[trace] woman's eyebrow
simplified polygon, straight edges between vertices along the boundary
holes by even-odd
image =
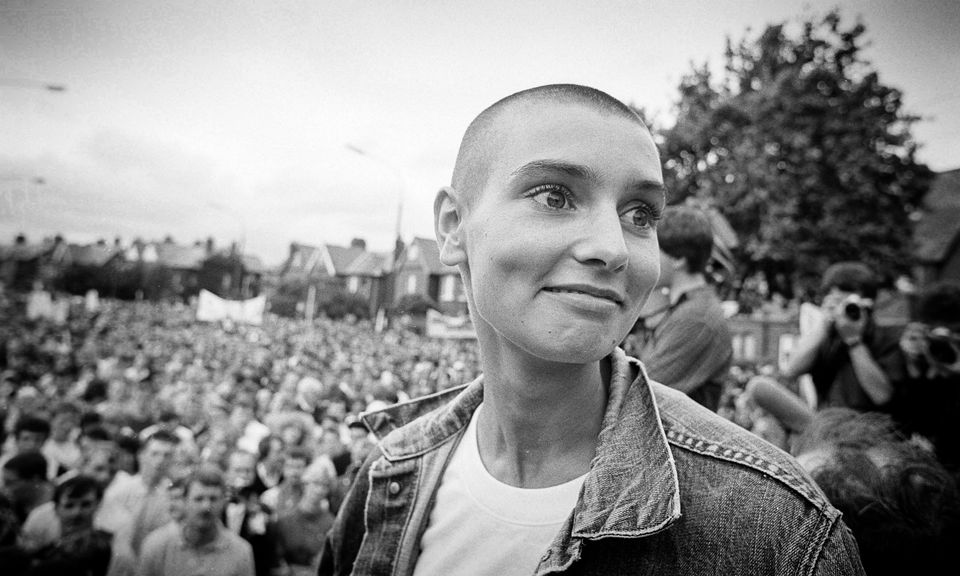
[[[519,167],[510,174],[511,178],[536,176],[560,172],[572,177],[587,180],[600,180],[599,174],[591,167],[559,160],[544,159],[542,160],[534,160]],[[636,182],[630,186],[638,192],[645,193],[654,192],[666,195],[667,190],[664,184],[658,180],[644,179]]]
[[[582,179],[597,179],[597,173],[587,166],[556,160],[545,159],[532,161],[519,167],[510,174],[511,178],[543,174],[547,173],[560,172],[570,176]]]

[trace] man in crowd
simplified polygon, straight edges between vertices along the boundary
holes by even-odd
[[[2,464],[2,487],[10,501],[21,526],[32,511],[51,499],[52,486],[47,478],[47,461],[39,451],[34,450],[17,454]]]
[[[180,438],[164,429],[153,434],[141,445],[137,460],[139,471],[114,489],[112,496],[132,518],[128,542],[134,553],[138,554],[143,540],[154,530],[169,522],[168,486],[170,482],[169,472],[175,450]]]
[[[269,576],[275,562],[275,539],[270,522],[273,512],[261,500],[263,490],[256,473],[257,455],[238,448],[230,454],[225,475],[227,484],[227,501],[224,512],[224,522],[228,530],[239,536],[250,544],[254,557],[256,576]]]
[[[123,533],[130,528],[131,517],[118,505],[109,503],[104,496],[105,490],[111,486],[116,476],[116,458],[112,449],[105,447],[96,447],[86,451],[78,469],[62,476],[57,481],[57,486],[79,475],[91,478],[98,483],[100,493],[97,498],[97,506],[93,518],[94,527],[112,534]],[[52,500],[35,508],[28,516],[21,531],[21,540],[28,549],[37,549],[53,543],[61,536],[62,530],[60,520],[55,508],[56,502]]]
[[[203,467],[188,478],[185,484],[185,493],[182,522],[178,530],[159,530],[150,535],[144,542],[138,572],[142,576],[181,576],[187,574],[199,574],[223,576],[254,576],[254,566],[252,550],[247,542],[223,527],[220,519],[224,508],[226,486],[222,474],[214,468]]]
[[[811,375],[816,392],[816,405],[818,409],[830,406],[841,406],[863,411],[879,410],[890,401],[893,389],[888,373],[892,365],[899,361],[899,341],[901,329],[878,325],[873,318],[873,304],[878,292],[878,281],[872,269],[860,262],[838,262],[825,271],[820,288],[822,303],[809,330],[802,334],[782,375],[785,379],[794,380],[805,374]]]
[[[25,414],[18,418],[13,430],[13,440],[12,449],[0,459],[0,468],[8,460],[16,455],[31,452],[41,452],[43,447],[50,435],[51,430],[49,421],[45,418],[29,414]]]
[[[272,510],[275,515],[280,515],[295,508],[300,500],[303,492],[303,474],[312,461],[312,455],[308,449],[301,447],[294,447],[285,452],[281,483],[265,491],[261,497],[261,501]]]
[[[330,509],[329,496],[336,480],[329,467],[321,465],[312,465],[302,474],[302,496],[293,508],[281,512],[275,526],[278,554],[277,560],[282,572],[294,576],[316,575],[318,558],[325,538],[334,520],[334,516]]]
[[[464,135],[451,183],[437,192],[433,217],[442,263],[459,268],[477,336],[483,375],[469,384],[364,416],[380,444],[360,470],[325,544],[319,574],[461,574],[505,576],[554,573],[601,574],[769,574],[802,571],[808,574],[862,574],[855,541],[839,515],[791,457],[669,387],[647,380],[642,365],[619,349],[659,276],[657,222],[666,202],[660,158],[648,129],[632,109],[605,93],[584,86],[556,85],[521,91],[493,104],[472,122]]]
[[[692,206],[672,206],[665,209],[657,229],[660,251],[660,278],[654,292],[663,298],[650,298],[641,314],[646,325],[646,339],[639,355],[651,378],[681,391],[712,411],[717,410],[725,378],[728,374],[733,356],[732,336],[718,298],[706,279],[705,272],[713,251],[714,237],[710,220],[705,212]]]
[[[80,449],[77,443],[76,434],[79,428],[81,411],[78,406],[71,402],[60,402],[52,411],[50,426],[50,435],[42,447],[41,451],[48,460],[49,476],[51,480],[65,473],[78,467],[81,457]]]
[[[131,559],[115,557],[113,553],[113,535],[94,526],[94,516],[103,494],[102,485],[96,479],[80,473],[60,482],[54,490],[53,501],[56,518],[59,526],[58,535],[41,548],[33,552],[33,560],[29,574],[38,576],[42,575],[81,574],[92,576],[104,576],[108,574],[116,576],[133,574]]]

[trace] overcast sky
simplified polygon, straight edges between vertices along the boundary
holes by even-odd
[[[908,111],[925,117],[914,129],[922,160],[938,171],[960,166],[960,0],[830,2],[642,0],[494,0],[472,1],[442,0],[0,0],[0,243],[8,244],[21,229],[33,240],[58,232],[75,242],[172,236],[181,243],[212,236],[221,244],[244,238],[246,250],[275,265],[283,259],[290,242],[347,244],[354,236],[366,239],[371,249],[388,250],[395,234],[398,204],[403,199],[402,236],[432,236],[432,196],[448,182],[462,130],[479,111],[504,95],[536,85],[560,82],[589,84],[669,119],[680,78],[696,62],[721,66],[725,37],[753,36],[767,24],[840,6],[847,25],[862,16],[870,45],[865,52],[885,82],[903,90]],[[32,82],[66,85],[64,92],[45,91]]]

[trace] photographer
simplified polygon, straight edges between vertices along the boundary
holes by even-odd
[[[890,401],[893,390],[886,368],[898,361],[900,328],[878,326],[873,320],[872,305],[877,293],[877,278],[870,268],[860,262],[841,262],[828,267],[821,282],[822,301],[819,320],[815,321],[810,331],[801,336],[790,362],[782,375],[792,380],[804,374],[809,374],[816,390],[818,409],[830,406],[848,407],[861,411],[879,410]]]
[[[891,374],[895,390],[890,405],[891,414],[902,429],[932,449],[943,464],[955,475],[960,475],[960,436],[957,432],[957,419],[960,414],[960,283],[941,281],[928,286],[921,291],[913,311],[913,320],[904,331],[900,343],[904,361],[902,369]]]

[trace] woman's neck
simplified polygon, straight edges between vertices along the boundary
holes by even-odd
[[[587,472],[593,458],[606,404],[606,390],[609,377],[608,364],[604,361],[582,365],[560,365],[543,363],[528,370],[502,370],[502,364],[484,372],[484,405],[478,419],[478,442],[481,458],[489,472],[503,483],[526,488],[536,488],[556,485],[573,479]]]

